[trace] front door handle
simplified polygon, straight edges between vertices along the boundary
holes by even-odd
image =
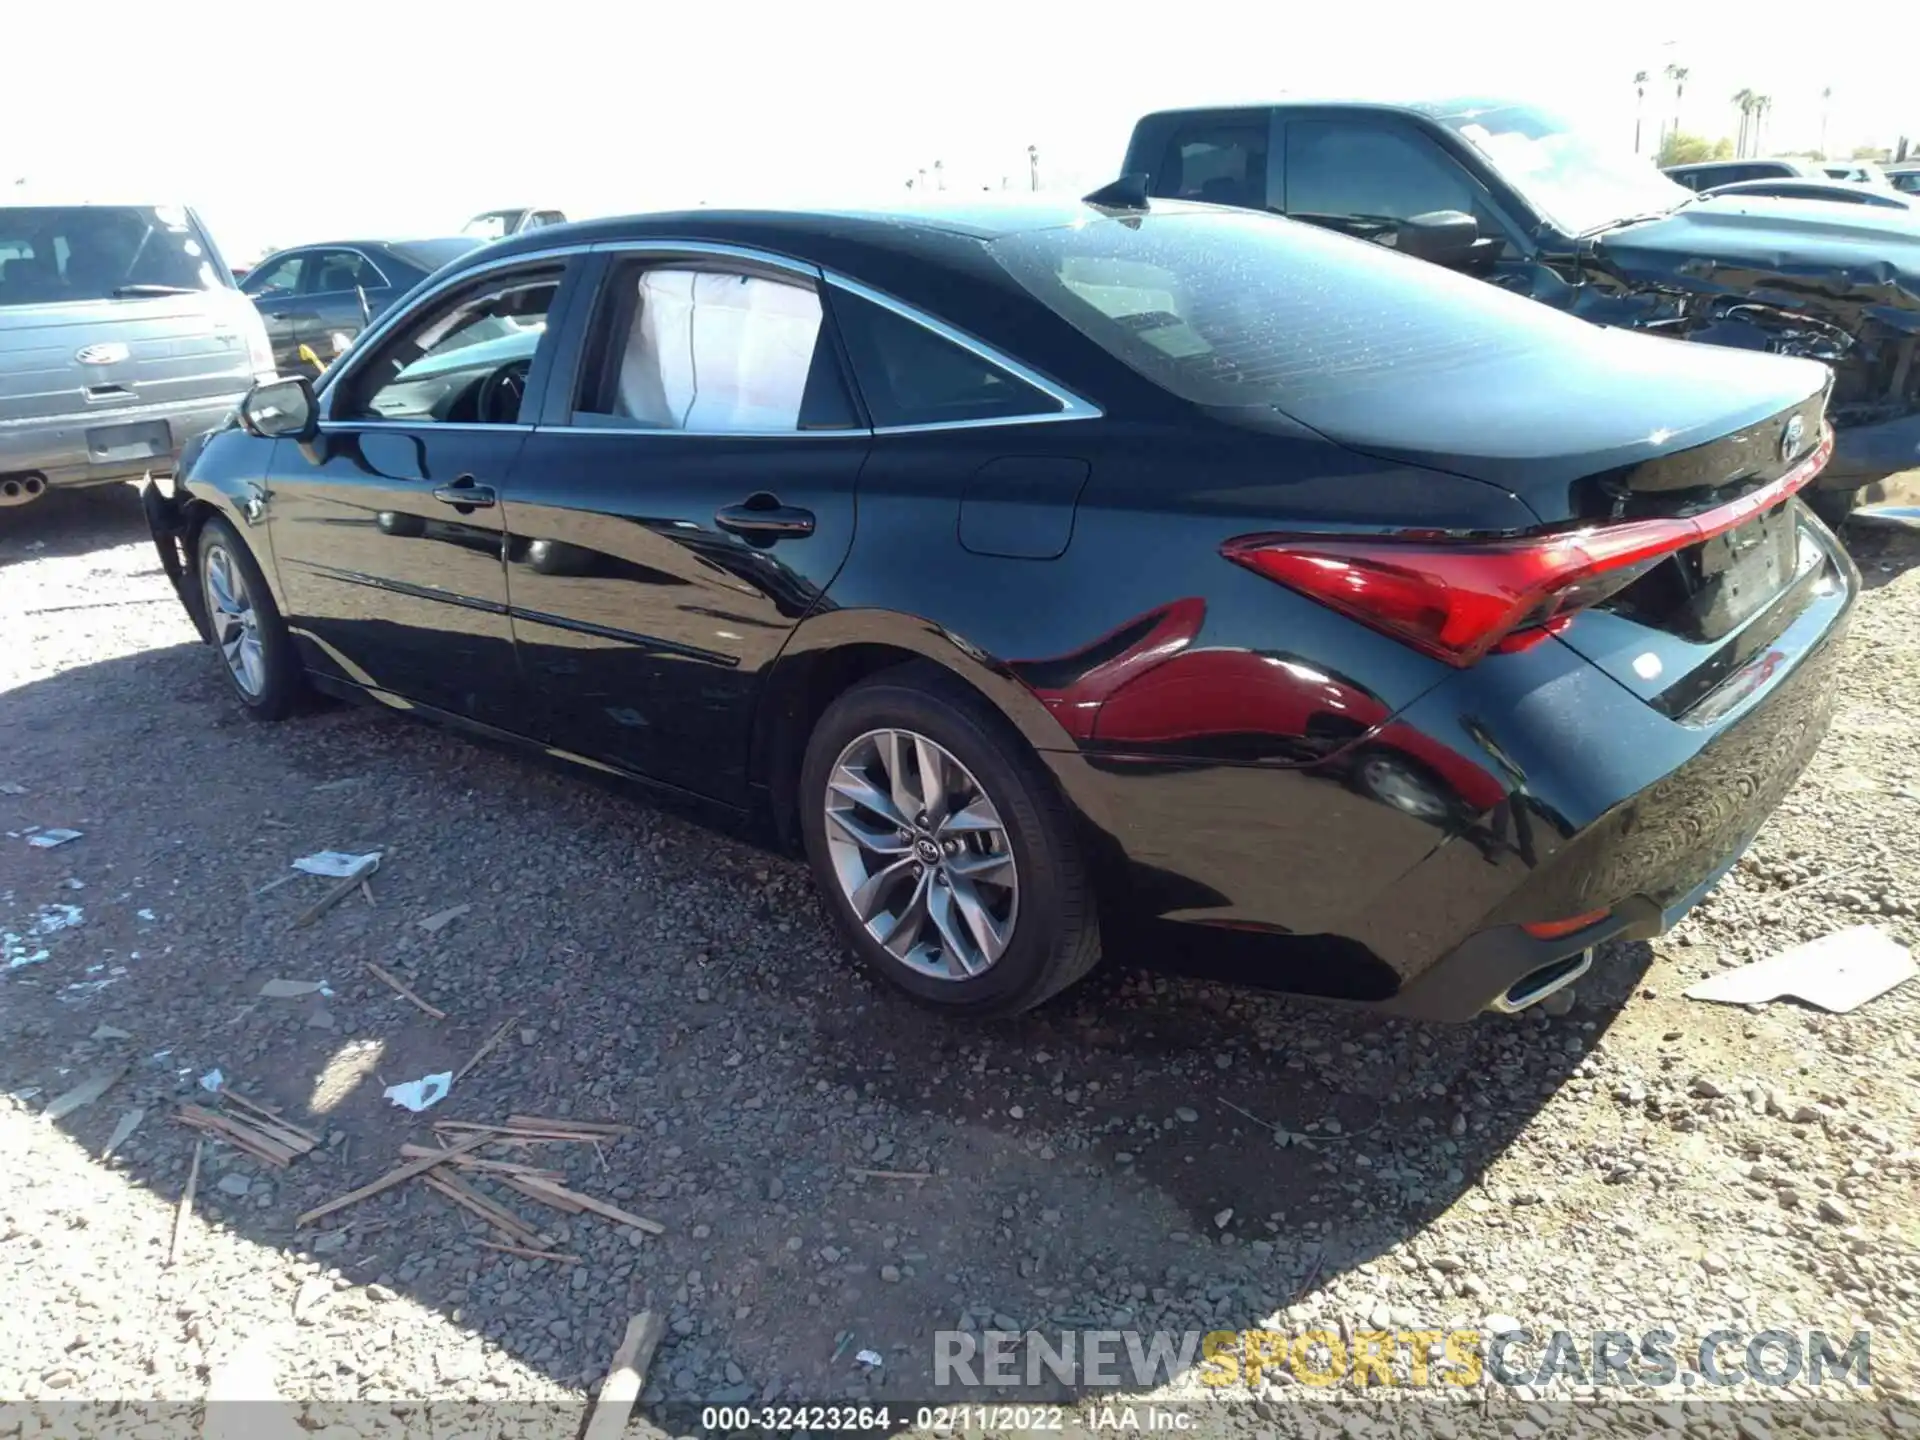
[[[721,508],[714,517],[718,527],[731,533],[754,538],[797,538],[813,534],[816,519],[810,511],[781,504],[777,497],[760,491],[743,503]]]
[[[435,500],[454,506],[463,513],[480,508],[490,508],[496,504],[497,496],[493,487],[477,484],[469,474],[458,477],[450,484],[437,487],[431,492]]]

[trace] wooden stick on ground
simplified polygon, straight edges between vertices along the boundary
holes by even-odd
[[[514,1214],[451,1174],[429,1174],[424,1181],[427,1186],[484,1219],[512,1241],[531,1247],[538,1247],[539,1234]]]
[[[559,1183],[527,1177],[517,1177],[516,1188],[530,1187],[525,1193],[537,1192],[563,1202],[571,1202],[586,1210],[654,1235],[664,1234],[666,1228],[658,1222],[634,1214],[590,1195],[574,1191]]]
[[[612,1359],[608,1374],[600,1390],[594,1410],[584,1433],[583,1440],[618,1440],[625,1430],[633,1406],[644,1387],[648,1367],[664,1332],[664,1318],[650,1310],[630,1318],[622,1341]]]
[[[286,1119],[280,1109],[259,1103],[224,1085],[219,1093],[227,1100],[270,1121],[275,1125],[304,1139],[310,1144],[317,1146],[320,1142],[320,1136]]]
[[[498,1045],[518,1017],[514,1016],[503,1022],[488,1038],[474,1055],[454,1076],[456,1083],[463,1078],[488,1054]]]
[[[506,1178],[505,1183],[511,1188],[526,1196],[569,1214],[583,1213],[585,1208],[570,1198],[539,1187],[529,1181],[527,1177],[515,1176]]]
[[[931,1172],[912,1172],[882,1169],[854,1168],[852,1173],[867,1178],[916,1181],[922,1181],[934,1178]]]
[[[454,1162],[460,1169],[505,1176],[528,1176],[559,1181],[564,1180],[564,1172],[512,1162],[487,1159],[471,1153],[458,1156]],[[424,1158],[449,1155],[444,1147],[433,1147],[412,1143],[403,1143],[399,1150],[402,1158]]]
[[[196,1138],[189,1171],[178,1207],[172,1232],[167,1262],[169,1268],[176,1263],[181,1251],[188,1220],[191,1215],[204,1142]]]
[[[442,1154],[415,1160],[396,1168],[377,1180],[339,1197],[303,1214],[296,1219],[296,1228],[303,1228],[317,1219],[378,1194],[428,1171],[456,1155],[477,1147],[486,1137],[476,1136],[452,1146]]]
[[[245,1126],[233,1118],[190,1104],[180,1106],[177,1117],[180,1121],[224,1140],[251,1155],[279,1168],[285,1168],[302,1150],[291,1147],[262,1131]]]
[[[292,928],[302,928],[309,925],[328,909],[359,887],[365,877],[373,873],[378,867],[378,858],[370,858],[362,863],[293,921]]]
[[[395,976],[377,964],[367,961],[366,967],[374,976],[416,1007],[436,1020],[444,1020],[448,1017],[445,1012],[427,1003]]]
[[[580,1263],[580,1257],[556,1252],[543,1251],[512,1244],[485,1240],[475,1242],[483,1248],[537,1261],[545,1260],[563,1264],[573,1264]]]
[[[509,1115],[504,1128],[511,1130],[561,1131],[604,1136],[626,1136],[633,1133],[633,1126],[624,1123],[580,1121],[568,1119],[553,1119],[521,1115]]]

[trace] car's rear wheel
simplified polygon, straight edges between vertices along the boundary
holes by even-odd
[[[1090,881],[1068,808],[1039,761],[977,696],[933,667],[914,665],[874,677],[841,695],[822,716],[811,738],[801,774],[800,817],[809,860],[834,921],[850,948],[877,974],[923,1003],[948,1011],[978,1015],[1014,1014],[1037,1005],[1083,976],[1099,957],[1099,934]]]
[[[209,621],[230,683],[250,716],[263,720],[278,720],[290,713],[303,688],[300,667],[283,620],[252,553],[226,520],[217,516],[209,519],[200,531],[197,550],[197,572]]]

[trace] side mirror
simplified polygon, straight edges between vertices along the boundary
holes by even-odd
[[[317,406],[311,383],[304,377],[276,378],[256,384],[242,402],[239,413],[242,426],[249,434],[265,438],[311,439],[316,431]]]
[[[1440,265],[1458,265],[1473,257],[1480,238],[1476,221],[1467,213],[1448,210],[1424,213],[1399,222],[1395,230],[1395,248],[1416,258]]]

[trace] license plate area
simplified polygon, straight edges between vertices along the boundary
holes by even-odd
[[[1713,639],[1728,634],[1758,612],[1791,583],[1798,561],[1798,533],[1791,504],[1783,504],[1724,534],[1709,539],[1678,557],[1691,582],[1690,625],[1685,627],[1700,639]]]
[[[95,463],[114,463],[172,456],[173,442],[169,423],[165,419],[127,424],[89,428],[86,433],[89,456]]]

